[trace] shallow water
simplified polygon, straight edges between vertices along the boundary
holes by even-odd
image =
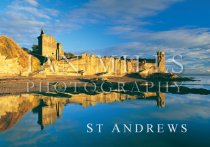
[[[188,94],[157,93],[155,92],[145,93],[145,98],[113,92],[111,93],[102,93],[95,95],[78,94],[68,98],[62,98],[32,94],[10,95],[2,95],[0,98],[0,146],[16,146],[31,145],[35,146],[44,145],[58,146],[58,145],[81,146],[129,146],[133,145],[138,146],[180,146],[210,146],[209,140],[210,132],[210,99],[209,95],[188,93]],[[210,90],[210,77],[206,76],[202,77],[194,77],[201,81],[188,82],[182,83],[189,88],[201,88]],[[187,132],[183,134],[178,126],[176,133],[170,133],[166,124],[187,124]],[[135,133],[135,124],[142,124],[144,128],[141,133]],[[123,132],[123,124],[132,125],[132,131]],[[164,133],[157,133],[157,124],[164,124]],[[87,133],[87,124],[92,122],[94,131],[91,133]],[[120,133],[111,133],[115,123],[119,125]],[[154,133],[148,132],[147,134],[146,127],[147,124],[152,124]],[[104,124],[99,134],[95,124]]]

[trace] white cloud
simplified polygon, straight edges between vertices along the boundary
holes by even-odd
[[[171,48],[196,48],[200,47],[205,48],[210,48],[210,28],[180,28],[176,29],[163,31],[151,32],[145,30],[141,31],[130,32],[127,37],[136,40],[142,39],[142,38],[147,41],[153,42],[156,44],[163,44]]]
[[[33,6],[38,6],[38,2],[35,0],[25,0],[26,2]]]
[[[166,99],[166,105],[170,105],[170,107],[167,107],[164,111],[160,113],[156,112],[151,113],[151,117],[156,117],[160,119],[171,120],[185,120],[195,118],[205,119],[209,119],[210,117],[209,113],[210,109],[209,105],[210,100],[208,99],[208,95],[197,95],[193,94],[183,95],[172,95],[170,94],[167,96],[171,98]],[[182,105],[182,107],[179,106]]]
[[[131,0],[127,1],[117,0],[95,0],[85,4],[81,7],[74,10],[69,13],[69,18],[71,22],[82,24],[85,23],[106,23],[127,24],[133,24],[140,25],[145,22],[138,19],[143,18],[155,15],[159,12],[167,8],[171,5],[177,2],[182,1],[180,0],[151,0],[147,1],[143,0]],[[104,22],[104,20],[108,20],[107,19],[109,20]]]
[[[137,29],[133,26],[125,25],[127,26],[115,26],[108,29],[108,31],[112,32],[114,34],[120,34],[127,33],[131,31],[135,30]]]
[[[50,9],[43,6],[35,0],[25,0],[21,1],[17,0],[13,0],[6,8],[5,11],[0,12],[0,22],[1,20],[0,29],[1,33],[6,34],[12,37],[17,41],[23,45],[30,44],[31,40],[28,38],[35,37],[41,26],[46,26],[57,29],[51,29],[55,31],[60,30],[65,30],[65,32],[76,28],[77,29],[84,24],[107,23],[111,24],[114,23],[118,24],[111,29],[114,31],[122,31],[123,28],[125,33],[126,32],[137,29],[132,24],[139,25],[144,25],[148,23],[137,19],[142,18],[154,15],[163,10],[167,8],[172,4],[181,0],[171,0],[170,2],[167,0],[149,0],[151,1],[137,0],[124,1],[118,0],[100,0],[90,1],[80,6],[79,8],[77,7],[69,12],[63,12],[59,15],[59,11],[54,9]],[[127,28],[123,27],[127,25]]]
[[[36,37],[37,37],[41,27],[43,26],[47,26],[51,27],[53,23],[51,23],[53,19],[52,20],[52,16],[54,19],[59,13],[57,10],[44,7],[40,5],[38,5],[37,1],[33,0],[28,0],[22,1],[14,0],[7,6],[5,10],[0,13],[0,31],[1,33],[13,38],[14,39],[23,46],[27,47],[31,47],[34,42],[36,43],[37,41]]]
[[[14,15],[13,16],[18,14],[14,14],[18,12],[19,14],[21,13],[25,15],[23,16],[31,15],[33,17],[41,18],[50,19],[50,18],[49,14],[51,13],[46,13],[46,12],[35,7],[29,6],[11,5],[13,6],[9,6],[8,9],[11,10],[9,13],[6,14]]]

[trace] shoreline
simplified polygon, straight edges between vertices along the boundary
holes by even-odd
[[[65,92],[74,94],[75,88],[79,90],[76,92],[89,94],[99,92],[108,92],[117,91],[121,93],[125,93],[137,95],[143,92],[149,92],[170,93],[185,94],[189,93],[200,94],[209,94],[210,90],[206,89],[190,88],[188,86],[180,84],[179,82],[171,81],[173,82],[167,81],[151,81],[144,79],[137,78],[131,77],[103,77],[103,78],[95,76],[71,77],[67,76],[63,77],[57,76],[50,76],[45,78],[31,77],[8,77],[4,79],[0,79],[0,95],[9,94],[35,93],[46,93],[53,92],[59,94],[65,93]],[[91,90],[95,88],[95,91],[91,91]],[[61,90],[64,89],[64,91]]]

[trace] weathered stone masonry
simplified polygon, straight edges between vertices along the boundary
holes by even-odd
[[[136,73],[140,73],[141,76],[145,77],[156,72],[164,72],[165,68],[165,60],[163,55],[162,58],[157,58],[157,62],[160,64],[156,64],[155,59],[153,60],[144,59],[144,60],[129,59],[125,59],[110,57],[100,57],[93,55],[89,55],[85,53],[83,53],[81,57],[77,58],[70,59],[69,61],[64,60],[56,61],[52,61],[51,66],[54,66],[50,68],[45,68],[46,75],[68,75],[72,76],[83,75],[93,75],[114,76],[122,76],[127,74]],[[163,52],[158,52],[157,55],[161,54],[161,55],[165,53]],[[54,71],[50,70],[54,68]]]
[[[40,54],[41,55],[47,57],[51,59],[55,59],[57,60],[52,60],[53,64],[49,68],[45,68],[45,71],[46,75],[82,75],[95,75],[116,76],[120,76],[132,73],[140,73],[141,76],[145,77],[153,73],[158,72],[165,72],[165,55],[163,51],[161,51],[157,52],[157,59],[155,63],[155,59],[153,60],[143,59],[145,60],[126,59],[110,57],[100,57],[93,55],[89,55],[85,53],[84,52],[80,58],[75,58],[68,60],[70,61],[65,60],[64,54],[61,43],[57,43],[54,37],[46,34],[44,32],[42,28],[40,36],[38,38],[38,43]]]
[[[55,38],[52,36],[45,34],[43,29],[42,29],[39,37],[38,38],[38,42],[39,54],[43,56],[52,58],[58,60],[62,59],[61,58],[64,54],[62,47],[62,44],[58,42],[56,42]]]

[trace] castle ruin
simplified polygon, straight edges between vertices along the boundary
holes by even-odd
[[[80,57],[81,58],[75,58],[69,59],[65,58],[61,43],[56,42],[55,38],[52,36],[45,34],[43,29],[42,27],[41,32],[41,33],[38,39],[39,54],[45,57],[49,57],[51,59],[55,59],[53,62],[53,67],[49,68],[45,68],[45,71],[46,75],[67,75],[71,76],[82,75],[93,75],[116,76],[122,76],[127,74],[138,73],[143,77],[147,77],[147,76],[157,72],[162,73],[166,72],[165,71],[165,55],[164,51],[158,51],[156,60],[154,59],[129,59],[110,57],[100,57],[93,55],[88,55],[87,53],[83,53]],[[52,71],[53,68],[53,73]]]
[[[166,71],[165,66],[165,52],[163,51],[158,51],[157,54],[157,59],[156,63],[157,61],[158,72],[163,73]]]
[[[40,36],[38,36],[38,47],[39,51],[38,53],[42,56],[46,57],[50,57],[51,59],[60,60],[61,58],[64,54],[62,47],[62,44],[58,42],[56,42],[55,38],[52,36],[44,33],[43,27],[41,30]]]

